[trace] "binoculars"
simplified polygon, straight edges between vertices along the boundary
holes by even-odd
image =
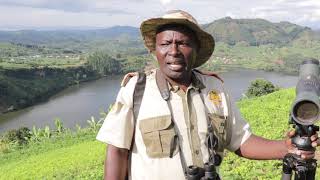
[[[195,166],[189,166],[187,170],[187,180],[220,180],[220,178],[216,171],[215,165],[213,163],[209,162],[208,164],[208,162],[204,164],[204,168],[199,167]]]

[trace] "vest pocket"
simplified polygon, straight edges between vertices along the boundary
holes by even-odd
[[[170,115],[166,116],[163,116],[146,119],[140,121],[139,128],[141,132],[144,143],[146,147],[146,152],[148,156],[152,158],[156,158],[169,157],[171,141],[173,141],[175,134],[172,121]],[[175,155],[178,151],[178,149],[176,145],[173,155],[174,154]]]
[[[224,116],[220,116],[217,114],[215,114],[209,113],[209,119],[213,127],[215,136],[218,138],[218,143],[217,152],[223,152],[224,149],[226,144],[226,134],[227,136],[226,127],[226,120]]]

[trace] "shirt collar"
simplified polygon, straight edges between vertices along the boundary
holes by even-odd
[[[191,85],[190,83],[189,89],[193,89],[192,88],[196,90],[197,90],[201,89],[200,90],[205,88],[205,86],[201,81],[195,74],[196,73],[192,72],[191,81]],[[168,84],[168,86],[169,90],[175,93],[180,90],[180,87],[176,85],[172,85],[169,81]]]

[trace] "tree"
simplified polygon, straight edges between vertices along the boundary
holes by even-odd
[[[273,85],[271,82],[264,79],[257,79],[253,81],[252,81],[246,93],[245,93],[247,97],[251,98],[252,97],[256,97],[268,94],[276,91],[279,90],[279,87]]]
[[[121,70],[121,66],[120,62],[113,58],[107,54],[102,52],[95,52],[88,57],[88,64],[91,69],[98,72],[99,74],[103,75],[114,74],[118,74],[122,72]]]

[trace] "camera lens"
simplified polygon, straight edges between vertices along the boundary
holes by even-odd
[[[300,101],[296,106],[294,112],[295,112],[295,116],[300,123],[308,125],[314,123],[314,121],[316,121],[318,117],[318,114],[319,110],[317,105],[310,101]]]

